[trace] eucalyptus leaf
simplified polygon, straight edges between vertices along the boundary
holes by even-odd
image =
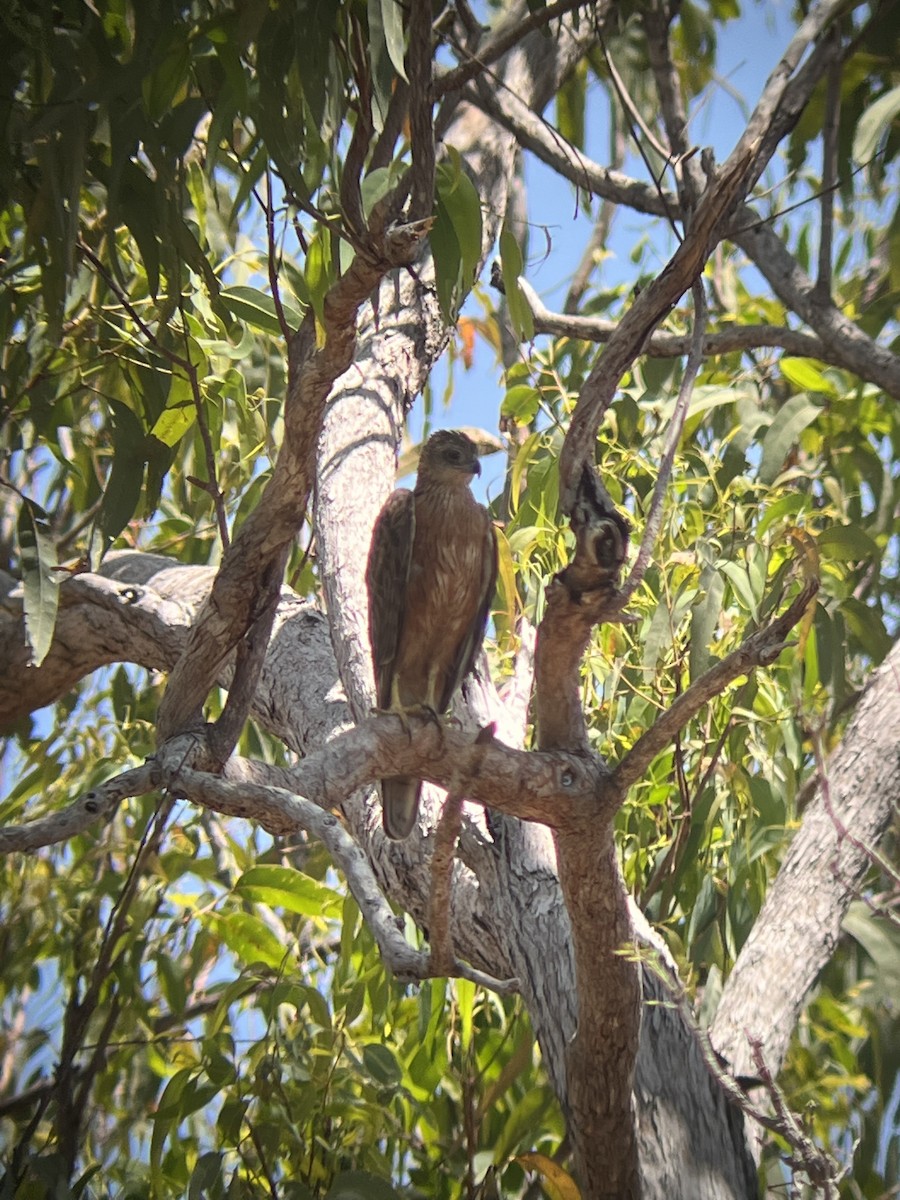
[[[50,649],[56,622],[59,599],[58,557],[49,516],[41,507],[23,496],[17,526],[24,604],[25,627],[31,650],[31,662],[34,667],[40,666]]]

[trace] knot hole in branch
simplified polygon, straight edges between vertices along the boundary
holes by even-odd
[[[575,601],[585,592],[609,589],[615,586],[627,553],[631,526],[626,518],[616,509],[597,472],[592,466],[586,464],[582,471],[570,517],[570,525],[575,537],[576,547],[573,561],[558,577]]]

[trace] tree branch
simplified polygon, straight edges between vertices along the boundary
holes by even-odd
[[[468,61],[439,75],[433,86],[434,99],[438,99],[450,93],[461,89],[519,44],[531,33],[542,28],[552,20],[561,17],[586,4],[588,0],[557,0],[525,15],[525,5],[519,4],[492,36],[481,45]],[[609,6],[605,3],[600,6],[603,11],[594,18],[599,23]],[[458,47],[461,52],[469,54],[464,48]]]
[[[794,356],[812,358],[837,366],[845,365],[843,358],[819,338],[784,326],[760,325],[736,325],[726,329],[704,333],[702,347],[704,359],[735,352],[745,352],[768,347],[781,349]],[[536,333],[602,343],[608,342],[619,322],[613,320],[554,312],[547,309],[533,287],[524,277],[520,277],[519,285],[529,304],[532,314]],[[655,330],[642,346],[642,354],[652,358],[674,358],[690,354],[692,336]]]
[[[19,825],[0,826],[0,855],[15,852],[30,852],[43,847],[66,841],[84,832],[99,821],[109,821],[121,800],[131,797],[146,794],[160,787],[161,775],[156,764],[151,760],[143,765],[118,775],[79,797],[63,811]]]
[[[734,651],[716,664],[682,693],[648,730],[644,733],[612,772],[612,785],[624,792],[642,777],[655,756],[673,741],[675,736],[714,696],[718,695],[734,680],[758,667],[772,663],[785,647],[785,639],[788,633],[799,621],[818,591],[818,580],[807,583],[783,614],[752,634]]]
[[[711,1028],[713,1043],[741,1075],[754,1072],[755,1043],[770,1071],[778,1074],[799,1015],[823,966],[831,958],[841,934],[841,922],[872,864],[868,848],[877,844],[895,815],[900,798],[900,640],[882,664],[871,675],[840,742],[828,762],[828,797],[823,792],[820,779],[815,798],[807,806],[801,823],[726,984]],[[853,840],[842,836],[841,828],[853,829]]]

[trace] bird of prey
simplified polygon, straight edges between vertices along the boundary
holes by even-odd
[[[366,574],[369,603],[369,629],[379,710],[438,717],[448,709],[455,691],[472,669],[483,640],[497,575],[497,546],[489,512],[472,495],[469,484],[480,471],[476,445],[460,431],[438,431],[423,446],[414,490],[398,489],[388,498],[375,523]],[[384,830],[395,841],[407,837],[416,822],[421,784],[418,779],[400,776],[381,779]]]

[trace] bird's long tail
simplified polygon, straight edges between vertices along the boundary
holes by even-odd
[[[402,840],[409,836],[416,822],[422,781],[414,778],[400,776],[381,779],[381,790],[383,806],[383,825],[386,836],[393,840]]]

